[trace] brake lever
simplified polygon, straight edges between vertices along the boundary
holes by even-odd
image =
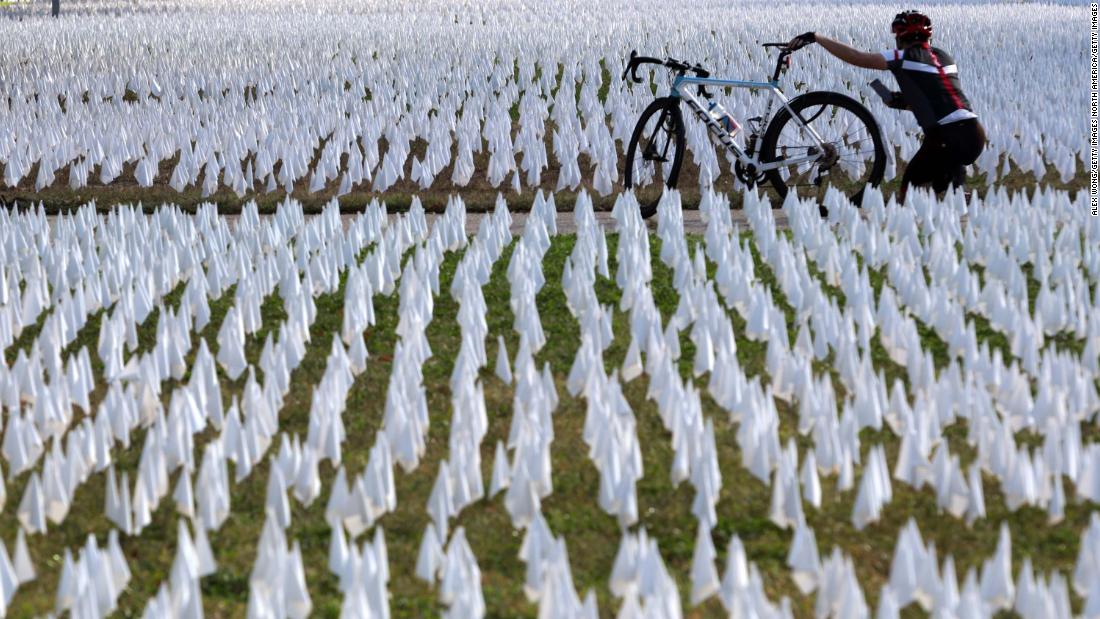
[[[636,50],[632,50],[626,67],[624,69],[621,76],[621,81],[625,81],[628,73],[634,68],[634,60],[637,56]]]
[[[699,64],[695,64],[692,68],[698,78],[709,78],[711,74]],[[706,90],[704,85],[701,84],[697,86],[697,91],[699,95],[705,98],[709,99],[713,96]]]

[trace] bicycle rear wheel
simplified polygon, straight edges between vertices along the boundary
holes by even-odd
[[[797,97],[789,105],[826,143],[825,151],[816,161],[770,170],[765,173],[781,202],[790,188],[796,188],[799,197],[812,197],[821,205],[827,186],[831,185],[842,191],[857,206],[861,203],[863,192],[868,185],[877,186],[883,178],[886,162],[886,152],[878,124],[866,108],[850,97],[835,92],[813,92]],[[812,154],[818,149],[811,135],[796,122],[786,108],[781,108],[765,131],[761,147],[761,162],[771,162]]]
[[[634,129],[625,154],[624,173],[624,188],[633,189],[641,208],[640,212],[643,218],[651,217],[655,212],[666,187],[672,188],[676,187],[685,149],[685,129],[679,106],[679,99],[667,97],[656,99],[645,109]]]

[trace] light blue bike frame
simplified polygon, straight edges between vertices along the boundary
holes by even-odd
[[[802,119],[789,105],[789,100],[778,87],[778,82],[745,81],[695,77],[681,74],[674,79],[669,96],[684,99],[697,117],[707,125],[709,131],[745,166],[752,165],[757,171],[762,172],[818,160],[824,151],[824,141],[819,134]],[[792,119],[798,126],[807,131],[816,143],[818,151],[812,155],[793,157],[774,162],[760,163],[760,152],[758,148],[751,158],[735,143],[731,137],[708,112],[696,95],[691,92],[693,86],[733,87],[768,90],[790,114]],[[769,99],[762,118],[765,123],[769,122],[773,101]]]

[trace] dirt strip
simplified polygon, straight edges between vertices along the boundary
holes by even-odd
[[[697,210],[683,210],[684,230],[686,234],[704,234],[707,225]],[[563,212],[557,214],[557,232],[563,234],[569,234],[577,232],[573,212]],[[491,214],[480,212],[473,213],[467,212],[465,222],[467,235],[474,235],[479,228],[481,220]],[[512,212],[511,232],[515,235],[522,234],[529,212]],[[616,225],[609,211],[595,211],[595,218],[601,225],[610,230],[615,230]],[[745,228],[749,227],[743,210],[732,210],[731,217],[733,224]],[[787,227],[787,215],[779,209],[773,209],[773,216],[778,227],[783,228]],[[657,217],[651,217],[646,223],[651,230],[657,230]],[[232,214],[223,216],[231,225],[235,225],[238,215]],[[341,216],[346,226],[357,214],[346,214]],[[425,216],[431,225],[439,214],[429,213]],[[391,213],[389,218],[394,219],[398,214]]]

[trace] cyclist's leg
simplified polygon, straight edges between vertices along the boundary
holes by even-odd
[[[967,125],[965,133],[966,141],[966,148],[964,149],[963,164],[968,165],[973,164],[983,151],[987,143],[987,140],[984,128],[976,118],[971,121],[967,121]]]
[[[939,162],[942,161],[943,153],[942,143],[938,137],[925,135],[923,142],[918,150],[907,165],[902,177],[901,187],[899,191],[899,202],[904,201],[909,185],[922,186],[934,181],[940,173]]]
[[[949,186],[956,186],[965,181],[965,168],[960,159],[960,151],[950,135],[943,135],[943,147],[939,152],[935,177],[932,183],[933,190],[938,195],[946,191]]]
[[[952,165],[946,163],[941,165],[937,175],[932,184],[935,193],[940,194],[947,190],[948,186],[957,187],[964,184],[966,175],[965,166],[960,164]]]
[[[966,165],[970,165],[974,163],[984,150],[987,140],[984,128],[980,121],[976,119],[974,121],[974,131],[972,145],[972,149],[968,155]],[[965,169],[963,169],[963,176],[959,181],[959,185],[965,185]],[[970,200],[970,192],[965,192],[968,204]]]
[[[952,187],[964,186],[966,177],[966,166],[974,163],[984,148],[986,141],[983,127],[976,119],[960,121],[947,126],[951,128],[945,131],[944,139],[945,149],[943,162],[945,177],[936,188],[937,193],[946,190],[949,183]]]
[[[964,187],[967,175],[965,166],[959,164],[954,172],[951,179],[951,188]]]

